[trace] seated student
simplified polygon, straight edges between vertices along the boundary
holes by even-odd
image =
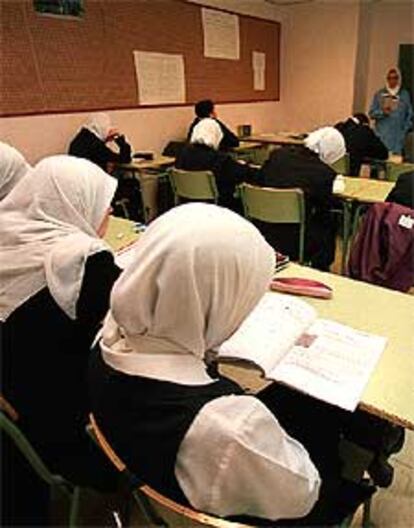
[[[19,412],[19,425],[53,471],[81,484],[90,484],[91,474],[100,482],[94,453],[84,430],[88,413],[87,392],[85,376],[92,342],[109,306],[109,294],[119,272],[110,249],[101,239],[107,227],[110,204],[116,188],[116,181],[91,162],[66,156],[54,156],[38,162],[30,176],[23,179],[0,205],[0,307],[2,358],[2,394]],[[14,491],[10,481],[6,487],[16,510],[9,516],[18,515],[21,521],[25,508],[40,507],[42,502],[34,491]],[[30,511],[24,521],[31,525],[35,523]],[[25,486],[16,476],[12,482],[18,486]],[[33,500],[32,504],[20,505],[23,500]]]
[[[400,175],[394,187],[387,197],[386,202],[394,202],[414,210],[414,170]]]
[[[219,146],[220,149],[225,150],[239,146],[239,140],[236,135],[219,120],[216,113],[214,103],[210,100],[201,100],[195,106],[195,110],[196,116],[189,128],[187,140],[191,140],[192,133],[195,126],[204,118],[212,118],[218,123],[222,132],[223,136]]]
[[[334,203],[334,184],[337,176],[335,171],[328,165],[345,156],[345,143],[342,135],[335,129],[331,127],[326,127],[309,134],[304,145],[286,147],[274,150],[262,168],[263,182],[264,187],[285,188],[300,188],[304,191],[306,211],[305,246],[305,258],[311,262],[313,266],[322,270],[328,270],[334,259],[335,249],[335,223],[330,211]],[[281,252],[288,255],[293,259],[298,259],[298,240],[299,228],[293,225],[276,225],[257,223],[260,229],[271,245]]]
[[[323,525],[340,520],[372,491],[341,480],[338,447],[340,428],[336,409],[276,384],[256,396],[248,395],[234,382],[219,376],[206,366],[207,355],[229,337],[250,313],[267,289],[274,271],[275,253],[253,225],[231,211],[211,205],[198,203],[179,206],[155,220],[141,238],[131,264],[116,282],[111,297],[111,309],[91,363],[90,379],[93,411],[99,425],[115,450],[133,472],[155,489],[184,504],[191,504],[194,508],[222,516],[247,515],[271,520],[296,519],[294,524]]]
[[[0,201],[4,199],[12,189],[20,180],[31,168],[21,153],[13,147],[0,141]]]
[[[117,129],[112,126],[110,118],[106,113],[97,113],[91,115],[88,121],[80,130],[70,144],[68,154],[89,160],[101,167],[105,171],[112,172],[114,163],[129,163],[131,160],[131,147],[127,142],[124,135],[120,135]],[[116,153],[106,145],[113,141],[118,147],[120,152]]]
[[[337,123],[335,127],[344,137],[347,151],[350,157],[350,175],[355,176],[359,176],[361,165],[365,158],[372,158],[382,160],[388,159],[388,150],[381,140],[370,127],[369,119],[367,115],[362,113],[356,113],[344,122]]]
[[[208,118],[202,120],[194,127],[189,144],[185,145],[177,157],[175,164],[176,168],[189,171],[210,170],[214,173],[219,194],[219,204],[232,209],[241,207],[234,197],[236,185],[245,182],[255,183],[259,181],[260,174],[258,170],[248,166],[233,159],[228,153],[220,152],[218,149],[223,136],[220,126],[214,119]]]

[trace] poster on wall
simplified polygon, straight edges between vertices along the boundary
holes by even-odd
[[[185,103],[186,99],[185,82],[184,57],[180,54],[172,54],[141,51],[133,51],[138,90],[138,100],[140,105],[155,105]]]
[[[63,16],[72,16],[79,17],[83,14],[84,10],[83,5],[83,0],[34,0],[33,4],[34,4],[35,11],[41,14],[49,14]]]
[[[266,54],[262,52],[254,51],[252,53],[253,84],[254,90],[260,91],[264,91],[266,87],[265,85],[266,59]]]
[[[239,16],[206,8],[202,8],[202,20],[204,43],[204,57],[234,60],[240,60],[240,39]]]

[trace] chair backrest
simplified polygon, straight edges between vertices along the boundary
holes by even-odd
[[[226,520],[196,511],[188,507],[179,504],[165,496],[159,493],[149,486],[145,484],[141,484],[132,489],[132,494],[138,505],[142,509],[147,521],[156,526],[207,526],[217,528],[249,528],[248,526]],[[119,472],[124,474],[129,479],[132,485],[139,480],[130,473],[124,463],[115,452],[100,429],[92,412],[89,416],[88,432],[106,456]]]
[[[338,174],[345,175],[349,175],[350,171],[350,163],[349,154],[345,154],[344,156],[335,162],[330,165],[335,171]]]
[[[385,176],[387,181],[391,181],[393,182],[397,181],[400,175],[405,173],[414,171],[414,163],[403,163],[399,164],[391,162],[386,162],[386,171]]]
[[[253,186],[249,184],[243,184],[239,187],[245,215],[249,219],[275,224],[300,224],[299,241],[299,260],[302,264],[304,260],[305,215],[305,205],[304,194],[301,189],[285,189],[265,188]]]
[[[198,201],[210,200],[217,204],[218,200],[218,193],[214,175],[211,171],[187,171],[173,168],[170,173],[170,182],[174,193],[176,205],[178,204],[181,198]]]

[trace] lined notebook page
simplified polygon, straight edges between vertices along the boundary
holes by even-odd
[[[281,381],[319,399],[333,404],[350,411],[355,410],[361,398],[364,389],[386,345],[386,338],[362,332],[332,321],[319,319],[311,326],[307,333],[315,338],[308,347],[296,345],[291,350],[272,371],[269,375],[270,378]]]
[[[316,319],[316,312],[312,306],[292,296],[269,292],[267,292],[255,308],[233,335],[218,348],[218,356],[235,359],[251,361],[260,366],[266,375],[273,369],[275,364],[279,362],[286,353],[292,348],[299,337]]]

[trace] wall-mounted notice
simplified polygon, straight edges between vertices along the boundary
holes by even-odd
[[[133,51],[138,87],[138,100],[140,105],[151,105],[166,104],[185,103],[186,99],[185,86],[184,60],[183,55],[177,54],[170,54],[151,52]]]
[[[202,20],[204,40],[204,56],[214,58],[236,60],[240,60],[240,40],[239,17],[236,15],[226,13],[210,9],[202,8]]]
[[[266,57],[265,53],[261,52],[253,51],[252,54],[253,83],[254,90],[258,90],[262,91],[266,89],[265,83],[266,61]]]

